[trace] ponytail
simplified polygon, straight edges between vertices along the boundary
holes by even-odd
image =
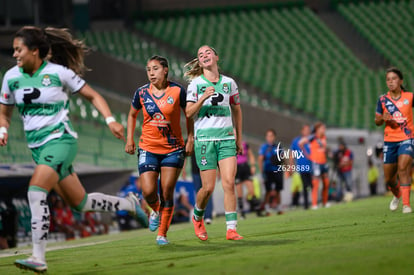
[[[83,75],[85,71],[89,70],[84,63],[84,56],[88,49],[84,43],[80,40],[74,39],[67,29],[61,29],[49,27],[44,30],[48,41],[50,45],[50,49],[51,53],[49,60],[54,63],[62,65],[71,69],[77,74],[81,76]]]
[[[199,63],[198,58],[195,58],[186,64],[184,66],[185,70],[187,67],[187,71],[184,74],[184,78],[190,81],[195,78],[203,74],[203,70]]]
[[[57,64],[62,65],[71,69],[78,75],[82,76],[84,72],[89,69],[84,64],[84,54],[89,50],[82,41],[74,39],[67,29],[63,29],[48,27],[43,30],[37,27],[31,26],[25,26],[18,31],[15,36],[22,38],[25,45],[31,50],[35,49],[39,49],[39,56],[41,59],[45,59]]]

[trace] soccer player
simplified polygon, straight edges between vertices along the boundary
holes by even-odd
[[[314,210],[318,209],[319,180],[321,179],[323,183],[322,196],[322,202],[324,207],[329,207],[328,201],[329,181],[328,174],[329,168],[327,162],[327,146],[325,133],[326,129],[325,125],[321,122],[317,122],[313,128],[313,133],[309,136],[302,137],[299,142],[299,146],[306,157],[312,161],[312,209]],[[308,143],[310,154],[308,155],[304,145]]]
[[[236,182],[237,198],[239,209],[243,218],[246,217],[244,208],[243,187],[244,184],[247,188],[248,193],[247,196],[247,200],[250,205],[250,211],[254,211],[258,203],[258,201],[255,195],[252,177],[256,172],[256,164],[254,155],[252,151],[247,143],[243,141],[242,144],[244,153],[237,155],[237,165]]]
[[[311,168],[312,164],[310,160],[305,156],[309,154],[309,144],[304,144],[304,150],[306,150],[306,155],[304,154],[299,145],[299,141],[304,137],[308,137],[310,134],[310,126],[306,124],[302,126],[301,132],[301,136],[296,137],[292,142],[291,146],[291,150],[290,165],[296,165],[297,169],[296,170],[300,175],[302,181],[303,187],[304,208],[307,209],[309,208],[308,195],[308,191],[312,186],[312,177]],[[296,152],[301,152],[302,154],[295,159],[295,157],[293,154]]]
[[[32,270],[36,272],[43,272],[47,270],[45,255],[50,221],[50,212],[46,197],[52,188],[73,208],[79,211],[108,211],[113,212],[122,209],[135,213],[145,226],[148,222],[148,218],[140,207],[138,199],[131,193],[127,198],[120,198],[99,193],[87,194],[72,166],[77,150],[77,134],[68,118],[69,107],[68,96],[77,93],[89,100],[105,118],[107,124],[114,136],[120,139],[124,139],[124,128],[112,116],[106,101],[79,76],[84,70],[83,56],[85,47],[82,42],[73,39],[67,30],[52,28],[41,29],[36,27],[23,27],[16,34],[13,41],[13,56],[18,63],[5,73],[1,90],[0,105],[0,146],[6,146],[8,141],[8,131],[14,105],[16,106],[22,118],[28,145],[32,152],[33,159],[37,165],[29,183],[28,198],[32,217],[31,221],[32,231],[33,252],[32,256],[24,260],[16,260],[15,265],[20,268]]]
[[[237,166],[236,153],[242,153],[242,115],[239,97],[238,88],[234,80],[219,73],[218,66],[219,57],[212,47],[205,45],[198,49],[197,57],[186,65],[189,69],[184,75],[191,80],[187,90],[187,107],[186,111],[187,117],[194,118],[194,127],[195,133],[194,150],[202,181],[202,188],[198,191],[194,211],[193,222],[196,236],[205,242],[208,238],[203,219],[204,213],[207,202],[214,190],[216,181],[216,170],[219,166],[224,194],[224,205],[227,228],[226,239],[231,240],[239,240],[244,238],[236,232],[237,220],[235,186],[236,164]]]
[[[148,204],[152,209],[149,221],[149,230],[154,231],[159,230],[156,239],[157,245],[165,245],[170,244],[166,237],[174,212],[174,192],[177,180],[181,172],[186,155],[192,154],[193,146],[193,123],[192,119],[187,119],[188,140],[186,146],[183,139],[180,123],[181,110],[185,111],[186,105],[186,90],[179,85],[168,80],[168,62],[166,58],[159,56],[153,56],[148,60],[146,68],[149,83],[137,89],[133,98],[128,117],[126,152],[133,155],[136,150],[134,135],[138,113],[142,109],[143,117],[142,133],[139,140],[138,159],[138,167],[143,195]],[[160,197],[158,193],[158,180],[160,176]]]
[[[274,129],[268,129],[265,136],[266,142],[261,146],[259,150],[258,165],[259,169],[262,173],[262,177],[264,181],[265,189],[266,190],[265,197],[260,210],[259,215],[261,215],[261,211],[265,209],[266,215],[271,215],[270,211],[270,207],[276,207],[278,215],[283,214],[281,207],[281,194],[280,194],[284,187],[284,171],[283,167],[284,161],[279,157],[283,154],[283,150],[280,145],[281,144],[276,143],[276,133]]]
[[[413,97],[413,93],[405,91],[403,85],[403,73],[398,69],[393,67],[386,70],[386,83],[389,90],[385,95],[380,96],[377,105],[375,119],[375,123],[378,127],[385,123],[384,134],[384,140],[383,155],[384,165],[383,165],[385,181],[387,186],[392,192],[394,196],[389,206],[391,211],[397,210],[402,195],[403,206],[402,213],[411,213],[410,200],[411,178],[411,166],[414,153],[413,139],[414,137],[414,132],[412,109],[414,105]],[[396,180],[396,175],[398,175],[398,183]]]

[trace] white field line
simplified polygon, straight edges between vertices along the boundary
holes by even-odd
[[[110,242],[110,240],[104,240],[106,241],[93,242],[78,244],[68,244],[53,246],[46,249],[48,251],[60,250],[65,249],[76,248],[80,247],[89,246]],[[32,251],[32,249],[33,248],[29,247],[24,249],[14,248],[10,249],[7,251],[0,251],[0,258],[2,258],[14,256],[19,255],[26,254],[30,255]]]

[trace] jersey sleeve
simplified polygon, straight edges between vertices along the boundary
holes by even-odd
[[[260,156],[264,156],[265,155],[266,145],[262,145],[259,149],[258,153]]]
[[[236,83],[233,79],[231,82],[230,105],[239,105],[240,103],[240,98],[237,84]]]
[[[62,82],[62,84],[70,90],[72,94],[76,93],[84,86],[86,82],[72,70],[68,68],[64,67],[63,68],[60,72],[59,76]]]
[[[3,79],[0,96],[0,103],[6,105],[14,105],[15,103],[14,95],[13,94],[10,90],[8,83],[7,74]]]
[[[187,99],[187,94],[185,88],[181,87],[180,92],[180,105],[182,109],[185,109],[187,100],[186,97]]]
[[[137,90],[136,90],[133,98],[131,104],[136,110],[140,110],[142,107],[140,100],[139,93],[140,93],[140,89],[139,89]]]
[[[187,89],[187,93],[186,100],[188,102],[196,102],[198,101],[197,86],[194,82],[193,80],[189,85]]]
[[[378,100],[376,109],[376,113],[381,114],[383,114],[383,108],[381,100],[381,96]]]

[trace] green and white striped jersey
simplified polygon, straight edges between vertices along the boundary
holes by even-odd
[[[217,83],[213,83],[208,80],[202,75],[201,76],[194,78],[189,85],[187,91],[187,102],[197,102],[198,100],[203,94],[206,88],[212,86],[215,88],[215,94],[206,100],[204,102],[201,108],[194,118],[194,124],[195,138],[199,141],[205,141],[224,140],[235,139],[233,128],[232,116],[230,106],[240,104],[238,89],[237,85],[232,78],[222,75]]]
[[[24,73],[22,69],[16,66],[7,71],[4,77],[1,90],[0,103],[7,105],[15,105],[18,109],[23,121],[26,136],[29,148],[35,148],[41,146],[50,140],[58,138],[66,131],[77,139],[77,134],[73,129],[68,117],[69,107],[69,95],[78,92],[85,85],[85,81],[72,71],[72,70],[60,65],[45,61],[37,71],[31,76],[28,74]]]

